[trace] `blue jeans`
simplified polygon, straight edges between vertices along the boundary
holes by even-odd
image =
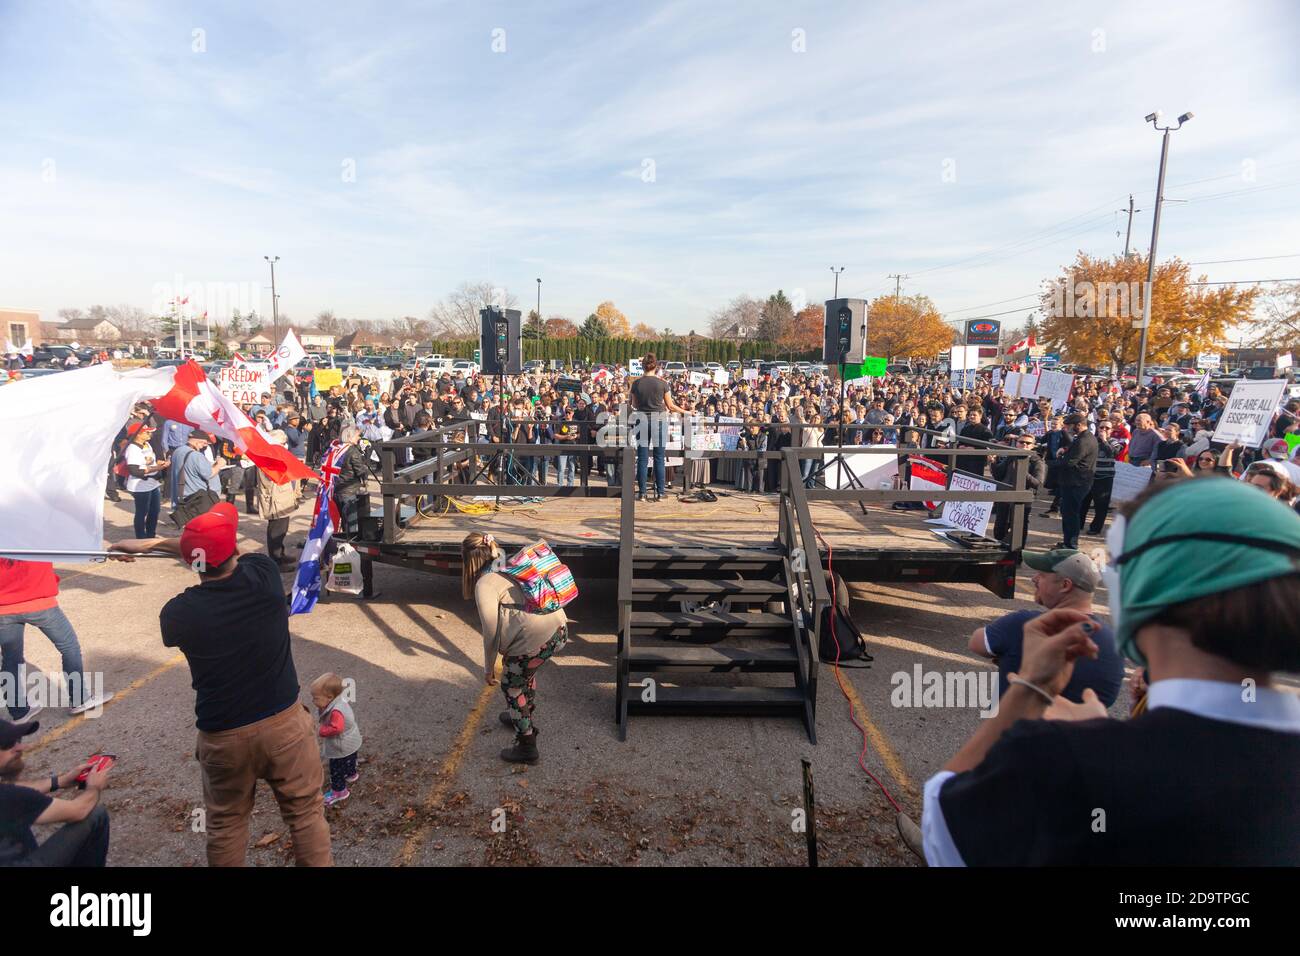
[[[809,458],[800,460],[800,471],[805,487],[811,488],[813,485],[811,478],[814,467],[818,463],[816,459]]]
[[[556,460],[557,480],[557,484],[561,486],[571,486],[574,484],[575,470],[575,460],[574,456],[558,456]]]
[[[667,440],[668,423],[666,413],[653,413],[633,412],[630,420],[631,430],[637,445],[637,488],[639,494],[644,494],[648,475],[649,456],[650,448],[654,449],[654,467],[656,492],[659,497],[664,497],[666,481],[665,448]]]
[[[74,681],[68,677],[72,706],[79,706],[84,699],[83,659],[76,634],[62,610],[56,606],[45,610],[0,615],[0,672],[8,676],[16,688],[21,682],[20,669],[24,662],[24,628],[29,624],[40,629],[61,654],[63,674],[80,676]],[[29,708],[25,703],[20,709],[9,705],[9,713],[14,722],[23,719]],[[12,700],[2,703],[12,705]]]
[[[136,539],[152,538],[156,536],[157,523],[161,506],[161,488],[156,488],[151,491],[145,492],[131,492],[135,503],[134,530]]]

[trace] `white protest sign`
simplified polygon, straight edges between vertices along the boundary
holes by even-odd
[[[747,368],[743,370],[742,377],[748,382],[755,384],[757,383],[759,376],[758,368]]]
[[[1025,427],[1026,434],[1036,437],[1044,437],[1046,433],[1046,427],[1044,422],[1040,419],[1031,419]]]
[[[628,360],[628,371],[630,375],[636,375],[638,376],[643,374],[643,365],[641,359],[633,358]]]
[[[1112,487],[1111,502],[1122,502],[1134,500],[1150,483],[1153,472],[1151,468],[1133,465],[1127,462],[1116,461],[1115,466],[1115,475]]]
[[[1240,381],[1235,383],[1213,436],[1213,441],[1228,444],[1239,441],[1246,447],[1258,447],[1266,435],[1279,401],[1287,385],[1286,380]]]
[[[701,386],[708,380],[708,376],[706,374],[699,372],[690,372],[688,375],[689,384],[693,386]]]
[[[1051,398],[1054,410],[1061,410],[1068,406],[1074,379],[1073,374],[1045,370],[1038,375],[1037,390],[1037,398]]]
[[[218,389],[235,405],[258,404],[263,394],[271,390],[268,366],[264,364],[248,364],[238,367],[222,367],[218,373]]]
[[[994,369],[991,376],[991,386],[995,389],[1002,387],[1003,375],[1003,370],[999,368],[1000,369]]]
[[[841,488],[855,487],[853,478],[857,479],[857,486],[868,489],[893,488],[893,478],[898,475],[898,453],[891,445],[891,453],[845,453],[843,459],[845,467],[841,468],[836,464],[830,464],[822,474],[828,487]]]
[[[961,528],[976,535],[984,536],[990,519],[993,506],[992,502],[971,501],[953,502],[946,502],[942,514],[942,521],[951,526]],[[994,492],[998,490],[997,482],[954,471],[949,488],[952,491],[983,491]]]
[[[725,386],[729,384],[730,375],[725,368],[713,369],[713,380],[715,384]]]
[[[958,388],[969,389],[974,388],[976,379],[976,372],[973,368],[964,370],[954,370],[950,372],[950,382],[953,388]]]
[[[1286,352],[1288,353],[1279,354],[1276,367],[1277,369],[1281,370],[1290,369],[1293,365],[1293,356],[1291,352]]]

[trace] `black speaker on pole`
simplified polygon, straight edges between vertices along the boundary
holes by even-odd
[[[827,300],[825,304],[825,331],[823,361],[829,364],[862,362],[866,354],[867,305],[866,300],[844,298]]]
[[[485,375],[516,374],[522,373],[522,327],[520,310],[501,310],[493,305],[481,310],[481,370]]]

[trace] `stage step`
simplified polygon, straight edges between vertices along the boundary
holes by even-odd
[[[735,715],[758,714],[775,714],[797,716],[803,714],[805,705],[803,692],[798,688],[747,686],[713,687],[674,687],[656,686],[654,693],[655,699],[652,703],[641,698],[646,689],[642,684],[634,682],[627,687],[627,706],[629,713],[644,714],[728,714]]]
[[[742,613],[717,610],[703,610],[692,612],[678,612],[658,610],[634,610],[631,614],[631,625],[634,630],[654,630],[668,628],[724,629],[728,631],[759,628],[768,629],[788,628],[792,622],[787,615],[768,613]]]
[[[635,600],[669,597],[676,599],[684,599],[693,597],[716,598],[737,597],[753,601],[764,601],[788,594],[786,585],[779,582],[763,580],[714,580],[702,578],[643,578],[632,580],[632,592]]]
[[[653,671],[670,668],[706,669],[712,672],[744,671],[749,672],[795,672],[799,663],[797,654],[790,646],[758,648],[727,645],[701,646],[648,646],[638,643],[628,657],[628,670],[634,672]]]

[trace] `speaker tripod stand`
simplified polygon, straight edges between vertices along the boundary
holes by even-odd
[[[844,473],[848,474],[848,486],[860,490],[867,490],[846,459],[844,441],[846,426],[846,383],[845,379],[846,365],[845,359],[847,342],[842,339],[841,344],[839,367],[840,377],[840,411],[838,427],[838,447],[836,453],[829,459],[824,459],[820,467],[810,477],[824,476],[833,464],[836,469],[836,481],[839,488],[844,488]],[[868,513],[865,503],[859,500],[858,505],[864,517]]]

